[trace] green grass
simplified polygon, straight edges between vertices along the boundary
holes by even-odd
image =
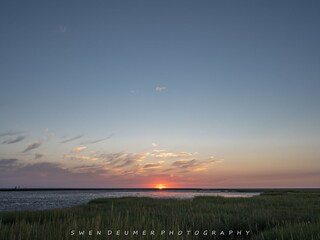
[[[85,205],[66,209],[39,211],[5,212],[0,214],[0,240],[23,240],[28,239],[32,240],[97,239],[182,239],[261,239],[280,240],[284,239],[309,240],[320,239],[320,191],[294,192],[278,192],[267,192],[259,196],[248,198],[196,197],[192,200],[183,200],[139,198],[96,199]],[[250,230],[251,234],[247,237],[241,237],[233,235],[224,237],[201,234],[197,236],[186,234],[186,230],[198,231],[213,230],[219,231],[238,230]],[[157,235],[153,236],[131,235],[123,236],[123,230],[148,230],[155,230]],[[83,236],[71,236],[71,230],[86,230],[87,234]],[[89,230],[102,230],[102,236],[87,236]],[[160,230],[175,230],[175,236],[160,235]],[[107,236],[106,231],[110,229],[114,232],[112,236]],[[115,230],[122,230],[121,236],[115,236]],[[176,236],[179,229],[185,232],[182,236]]]

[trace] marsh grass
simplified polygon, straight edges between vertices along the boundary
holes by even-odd
[[[320,239],[320,191],[313,192],[267,192],[259,196],[248,198],[198,197],[191,200],[160,199],[127,197],[123,198],[98,199],[90,201],[88,204],[66,209],[38,211],[4,212],[0,214],[0,240],[33,240],[96,239],[179,239],[261,239],[278,240],[282,239],[305,240]],[[184,234],[180,237],[176,234],[178,230],[184,231],[189,230],[202,232],[206,230],[226,231],[231,230],[250,230],[251,234],[247,237],[232,236],[205,236],[201,234],[197,236]],[[116,230],[143,231],[155,230],[157,235],[153,236],[132,235],[126,236],[122,235],[118,236],[114,235]],[[85,237],[78,234],[71,237],[70,230],[86,230]],[[88,230],[102,230],[102,236],[88,236]],[[176,235],[170,236],[168,234],[160,235],[160,230],[174,230]],[[106,231],[110,229],[114,232],[112,236],[107,236]]]

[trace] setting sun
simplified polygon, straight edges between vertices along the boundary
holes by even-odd
[[[160,190],[164,189],[165,187],[166,189],[166,185],[162,184],[156,184],[155,188],[159,189]]]

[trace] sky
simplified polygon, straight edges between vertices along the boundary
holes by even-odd
[[[258,0],[170,1],[116,0],[42,1],[2,0],[0,7],[0,187],[152,187],[162,184],[166,187],[233,188],[320,187],[320,27],[320,1],[268,1]]]

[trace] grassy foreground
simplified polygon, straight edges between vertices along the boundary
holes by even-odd
[[[270,192],[252,198],[197,197],[192,200],[171,200],[143,198],[96,199],[85,205],[66,209],[39,211],[10,212],[0,213],[0,240],[23,240],[28,239],[32,240],[97,239],[205,239],[268,239],[272,240],[283,239],[310,240],[320,239],[320,192]],[[242,236],[236,235],[236,230],[242,230]],[[245,230],[251,230],[249,236],[245,236]],[[128,236],[123,235],[125,230],[130,231]],[[149,234],[151,230],[155,230],[155,236]],[[139,231],[139,235],[132,235],[135,230]],[[121,231],[119,236],[115,235],[117,230]],[[146,236],[142,235],[142,230],[146,230]],[[84,235],[80,235],[78,231],[85,231]],[[161,236],[161,229],[167,231]],[[174,235],[169,235],[170,230],[174,231]],[[178,233],[179,229],[183,232],[179,237]],[[212,230],[216,230],[216,235],[212,235]],[[112,231],[111,235],[106,234],[108,230]],[[95,233],[101,230],[101,236]],[[91,237],[89,230],[93,230]],[[220,236],[221,230],[225,234]],[[208,236],[204,234],[207,229]],[[235,231],[229,235],[230,230]],[[200,235],[195,235],[197,230]],[[73,229],[74,235],[70,234]],[[191,231],[188,236],[187,230]]]

